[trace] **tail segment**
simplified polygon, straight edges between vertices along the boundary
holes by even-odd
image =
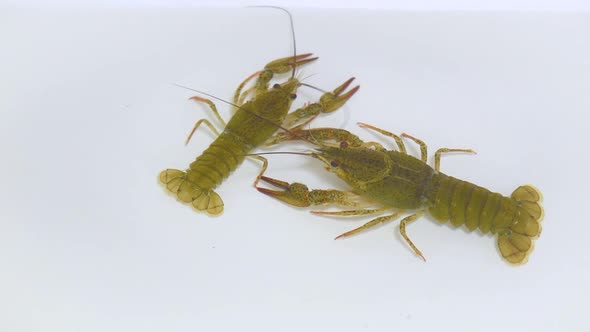
[[[519,187],[512,193],[511,198],[517,202],[515,221],[507,230],[499,233],[498,238],[498,247],[503,257],[509,262],[513,264],[517,264],[524,263],[533,247],[533,243],[532,239],[538,237],[541,231],[540,222],[543,216],[543,210],[540,204],[541,198],[540,192],[532,186],[527,185]]]
[[[192,203],[193,207],[200,211],[205,211],[212,215],[217,215],[223,212],[224,205],[220,196],[212,190],[207,192],[203,190],[188,180],[185,172],[174,169],[168,169],[160,172],[160,180],[166,187],[169,191],[177,195],[178,199],[187,203]]]

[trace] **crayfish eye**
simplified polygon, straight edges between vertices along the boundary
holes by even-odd
[[[343,141],[341,142],[340,143],[340,148],[347,148],[349,146],[348,142],[344,141]]]
[[[291,94],[290,97],[292,100],[296,99],[297,97],[297,95],[295,94]]]
[[[275,89],[280,89],[281,88],[280,84],[276,83],[278,84],[274,84],[273,87]]]
[[[335,168],[339,166],[337,165],[339,165],[337,161],[333,160],[334,161],[331,161],[330,165]]]

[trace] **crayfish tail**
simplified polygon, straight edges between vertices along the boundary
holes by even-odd
[[[511,198],[517,202],[515,221],[508,230],[500,233],[498,237],[498,247],[503,257],[509,262],[513,264],[520,264],[525,262],[533,247],[533,239],[539,236],[541,231],[540,222],[543,216],[543,210],[540,204],[541,194],[538,190],[531,186],[526,185],[518,187],[512,194]]]
[[[193,207],[202,212],[206,212],[212,215],[217,215],[223,212],[224,205],[220,196],[213,191],[204,191],[198,186],[189,180],[188,181],[186,172],[174,169],[166,169],[160,173],[159,178],[161,181],[171,193],[175,194],[180,201],[187,203],[191,203]]]
[[[214,191],[208,192],[202,192],[199,196],[195,198],[192,202],[193,207],[200,211],[209,213],[211,215],[218,215],[223,212],[224,205],[222,200],[220,196]]]
[[[160,173],[159,178],[161,183],[165,185],[168,190],[173,193],[177,193],[181,185],[184,181],[186,177],[186,173],[182,171],[174,169],[166,169]]]

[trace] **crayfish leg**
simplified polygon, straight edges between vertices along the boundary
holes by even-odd
[[[358,122],[359,127],[369,129],[377,132],[381,134],[389,137],[393,139],[396,143],[400,152],[407,155],[407,151],[405,146],[401,137],[395,134],[377,127],[364,123]]]
[[[414,214],[407,217],[401,220],[400,225],[400,232],[402,236],[415,253],[419,256],[425,261],[427,261],[421,252],[408,237],[406,231],[406,225],[414,221],[420,217],[423,213],[424,212],[420,212],[415,214]]]
[[[361,226],[350,231],[344,233],[336,237],[335,239],[346,237],[357,234],[364,231],[368,229],[389,221],[393,220],[398,217],[401,213],[401,211],[398,211],[388,216],[385,216],[379,217],[368,222]]]

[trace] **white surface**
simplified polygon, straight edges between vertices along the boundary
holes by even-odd
[[[78,0],[0,0],[0,5],[5,4],[16,7],[59,7],[94,8],[115,7],[146,8],[144,7],[162,8],[211,7],[240,7],[256,5],[271,5],[292,8],[326,8],[330,9],[339,8],[384,9],[420,11],[590,11],[590,3],[586,0],[453,0],[365,0],[361,1],[355,0],[267,0],[263,1],[257,0],[86,0],[82,1]]]
[[[321,59],[303,70],[308,83],[330,90],[352,75],[362,87],[344,110],[319,120],[320,125],[343,126],[370,140],[377,137],[354,126],[357,120],[378,125],[395,132],[408,132],[428,142],[431,152],[440,147],[471,147],[480,153],[475,156],[447,156],[442,163],[443,171],[508,195],[519,184],[532,183],[543,191],[545,214],[542,234],[527,265],[514,268],[501,261],[491,237],[438,225],[425,218],[411,225],[407,231],[429,260],[426,264],[414,256],[400,238],[395,222],[350,239],[332,242],[333,237],[364,222],[316,217],[260,195],[250,187],[259,165],[248,161],[218,189],[227,206],[223,216],[213,219],[197,213],[166,194],[155,178],[164,167],[185,168],[212,139],[205,131],[198,133],[188,148],[182,142],[195,121],[211,112],[186,100],[193,94],[171,85],[181,83],[229,99],[240,80],[273,59],[292,54],[288,23],[282,12],[258,9],[222,10],[181,10],[1,11],[3,51],[0,56],[0,149],[4,156],[1,168],[4,178],[0,195],[1,331],[446,331],[521,331],[588,330],[590,224],[587,220],[587,154],[590,72],[589,15],[574,14],[419,14],[367,11],[293,11],[299,52],[315,52]],[[313,187],[330,187],[340,184],[315,162],[290,156],[272,156],[269,176],[308,183]],[[301,88],[298,100],[318,98],[314,91]],[[224,117],[229,109],[218,102]],[[281,150],[302,149],[285,145]]]

